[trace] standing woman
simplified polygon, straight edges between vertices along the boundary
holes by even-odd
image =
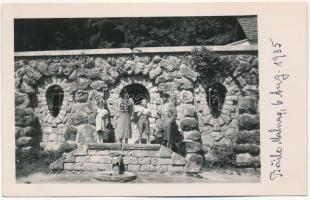
[[[98,143],[102,143],[106,141],[107,141],[108,137],[106,130],[106,126],[108,123],[108,117],[109,111],[108,113],[107,105],[105,101],[101,99],[101,100],[98,101],[98,105],[96,109],[96,125],[97,137],[97,141]]]
[[[124,89],[123,95],[123,99],[121,99],[121,100],[118,107],[118,117],[117,122],[116,135],[119,140],[120,143],[124,142],[123,141],[123,139],[125,139],[125,143],[128,143],[128,138],[130,138],[132,137],[132,133],[131,122],[133,120],[134,108],[134,104],[133,100],[129,98],[129,95],[127,91],[125,90]]]

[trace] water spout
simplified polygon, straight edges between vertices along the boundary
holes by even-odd
[[[118,169],[119,174],[124,174],[125,168],[125,166],[123,160],[123,155],[120,154],[119,157],[119,163],[118,161],[119,167],[119,171]]]

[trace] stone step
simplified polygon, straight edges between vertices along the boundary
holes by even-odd
[[[130,144],[108,143],[85,143],[80,145],[77,149],[69,153],[64,154],[61,158],[57,160],[50,165],[50,169],[57,170],[82,171],[113,171],[115,166],[119,160],[121,155],[123,156],[123,160],[126,171],[156,172],[168,172],[170,171],[182,173],[187,172],[200,172],[200,166],[194,164],[196,163],[190,163],[186,158],[159,144]]]

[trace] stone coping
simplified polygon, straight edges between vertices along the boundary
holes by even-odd
[[[159,53],[182,53],[191,52],[195,48],[201,49],[203,46],[171,46],[167,47],[143,47],[131,49],[129,48],[123,48],[101,49],[92,49],[70,50],[63,50],[41,51],[35,51],[15,52],[14,55],[16,57],[26,57],[49,56],[59,56],[82,55],[109,55],[136,54]],[[258,51],[257,45],[241,46],[235,45],[231,46],[227,45],[220,46],[204,46],[204,47],[212,51],[219,52],[254,52]]]
[[[106,149],[113,150],[152,150],[156,151],[159,150],[161,145],[159,144],[130,144],[112,143],[92,143],[88,144],[88,149],[95,150],[108,150]]]

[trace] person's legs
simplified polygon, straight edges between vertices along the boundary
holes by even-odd
[[[97,143],[100,143],[100,131],[97,131]]]
[[[142,140],[143,128],[143,121],[142,123],[139,119],[138,124],[139,138],[139,144],[142,144]]]
[[[122,143],[122,138],[119,138],[119,143]]]
[[[150,144],[150,134],[149,133],[145,134],[147,135],[146,143],[149,144]]]
[[[128,144],[128,138],[125,138],[125,144]]]
[[[169,121],[167,124],[167,128],[166,129],[167,133],[166,137],[167,135],[167,148],[172,149],[172,142],[173,130],[174,132],[173,127],[173,122]]]

